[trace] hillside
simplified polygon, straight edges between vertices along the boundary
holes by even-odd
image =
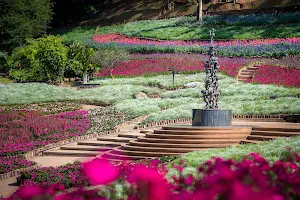
[[[165,12],[164,11],[165,0],[158,0],[154,1],[150,0],[114,0],[104,6],[103,10],[99,11],[98,14],[86,20],[83,20],[78,23],[78,25],[106,25],[118,23],[124,23],[138,20],[153,19],[162,19],[166,18],[183,16],[195,14],[197,7],[195,1],[187,0],[174,0],[172,4],[172,10]],[[203,9],[206,13],[211,14],[222,12],[235,11],[237,10],[251,12],[259,12],[268,10],[275,8],[280,10],[287,11],[291,9],[295,10],[299,10],[298,5],[300,8],[300,0],[237,0],[234,5],[233,1],[225,0],[216,0],[213,2],[206,3],[204,2]]]

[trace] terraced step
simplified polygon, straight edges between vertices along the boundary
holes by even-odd
[[[169,154],[176,153],[187,153],[187,152],[203,150],[208,149],[206,148],[173,148],[155,147],[148,147],[138,146],[126,145],[122,145],[121,148],[123,150],[132,151],[149,152],[156,152],[171,153]]]
[[[102,152],[107,151],[112,149],[113,148],[105,147],[92,146],[82,145],[74,145],[70,146],[64,146],[60,147],[60,150],[72,150],[87,151],[95,151]]]
[[[130,150],[125,149],[122,147],[117,149],[116,149],[110,152],[111,154],[126,155],[134,156],[151,157],[158,157],[170,155],[180,155],[184,154],[180,152],[175,152],[159,151],[155,151],[155,149],[151,151],[151,149],[145,148],[137,148]],[[144,150],[146,149],[147,151]],[[193,151],[192,149],[191,151]]]
[[[243,140],[242,139],[241,144],[250,144],[248,143],[253,144],[258,144],[263,142],[263,141],[249,140],[245,139],[247,140]]]
[[[300,128],[291,128],[275,127],[253,127],[253,131],[265,131],[280,132],[294,132],[298,133],[300,132]]]
[[[238,74],[238,78],[246,79],[250,79],[253,78],[253,74],[249,74],[245,75],[244,74],[240,74],[239,76]]]
[[[183,125],[171,125],[169,126],[163,126],[161,130],[172,130],[179,131],[177,130],[194,131],[207,131],[205,130],[212,131],[235,130],[240,130],[242,128],[243,130],[247,129],[252,129],[252,127],[250,126],[247,127],[243,126],[237,126],[213,127],[208,127],[202,126],[204,127],[199,126]]]
[[[233,134],[248,135],[250,134],[250,129],[234,129],[224,130],[221,129],[217,130],[154,130],[154,134],[162,134],[179,135],[213,135],[224,134],[229,135]],[[147,133],[146,134],[147,136]]]
[[[132,138],[136,138],[140,136],[145,136],[145,134],[141,133],[122,133],[118,134],[118,137],[123,137]]]
[[[251,135],[246,138],[249,140],[264,140],[262,141],[267,140],[269,140],[281,138],[287,138],[285,137],[271,136],[265,136],[255,135]]]
[[[155,130],[141,130],[140,133],[150,133],[154,131]]]
[[[132,139],[125,137],[116,137],[118,136],[114,137],[113,136],[109,137],[100,137],[96,139],[99,141],[104,141],[119,142],[123,142],[125,143],[130,141]]]
[[[50,150],[52,151],[47,151],[43,152],[43,156],[68,156],[85,157],[94,157],[102,153],[94,151],[87,151],[71,150]]]
[[[90,141],[86,141],[78,142],[78,145],[93,146],[111,147],[116,147],[122,145],[120,144],[124,144],[126,143],[118,142],[103,141],[91,140]]]
[[[131,160],[148,159],[152,159],[156,157],[143,156],[137,155],[130,155],[125,153],[127,152],[121,151],[116,153],[110,152],[108,152],[102,155],[101,154],[101,158],[110,159],[121,161],[127,160]]]
[[[257,70],[259,68],[256,66],[250,66],[245,69],[249,70]]]
[[[229,139],[227,138],[234,139],[241,139],[241,140],[246,138],[246,137],[251,134],[247,134],[249,135],[243,134],[230,134],[230,138],[228,134],[213,134],[199,135],[201,134],[195,135],[181,135],[163,134],[156,134],[150,133],[145,135],[147,136],[145,137],[149,138],[153,138],[168,139],[189,139],[187,140],[196,139]]]
[[[239,74],[242,75],[251,75],[252,76],[253,75],[252,71],[243,71]]]
[[[201,139],[203,140],[197,139],[171,139],[153,138],[143,137],[139,137],[137,138],[139,142],[157,143],[163,143],[180,144],[212,144],[229,143],[238,143],[242,140],[238,139]]]
[[[151,147],[167,148],[165,149],[174,148],[211,148],[221,148],[230,146],[234,145],[238,145],[240,142],[240,141],[233,143],[214,144],[188,144],[180,143],[182,144],[164,143],[152,143],[136,141],[130,141],[129,144],[131,146],[139,146],[153,148]]]
[[[300,132],[290,132],[274,131],[259,131],[253,130],[255,131],[252,131],[251,135],[267,136],[279,136],[279,137],[283,136],[287,136],[287,137],[291,136],[300,135]]]

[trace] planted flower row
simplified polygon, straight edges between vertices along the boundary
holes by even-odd
[[[183,161],[178,165],[171,165],[178,175],[172,175],[171,180],[167,181],[165,177],[168,168],[154,160],[147,165],[143,164],[128,165],[125,163],[118,166],[112,164],[105,160],[96,159],[92,161],[85,163],[80,167],[78,163],[74,164],[74,172],[71,164],[60,168],[53,169],[45,168],[38,171],[27,172],[23,176],[26,185],[14,194],[10,199],[21,198],[30,199],[34,197],[49,197],[57,199],[133,199],[153,199],[157,200],[180,199],[188,200],[197,199],[211,200],[214,199],[253,199],[272,200],[295,199],[300,198],[300,155],[294,153],[290,153],[282,160],[278,160],[273,163],[270,163],[257,153],[251,153],[241,161],[225,160],[221,158],[213,158],[200,165],[195,173],[191,174],[183,173],[186,165]],[[81,185],[81,187],[70,192],[65,191],[66,187]],[[106,187],[82,188],[87,185],[92,185],[97,186],[101,185]],[[45,180],[49,180],[48,185]],[[36,185],[42,183],[42,185]]]
[[[259,66],[258,70],[255,71],[253,79],[249,80],[249,82],[254,82],[264,84],[272,84],[281,85],[289,87],[300,87],[300,69],[294,68],[284,68],[276,66]]]
[[[204,64],[203,60],[192,59],[187,56],[181,56],[183,57],[177,56],[176,58],[168,59],[163,59],[163,57],[156,57],[154,54],[152,59],[149,55],[148,58],[142,59],[142,57],[134,57],[138,60],[132,60],[119,63],[113,70],[114,75],[123,76],[151,75],[164,73],[168,72],[170,68],[174,68],[176,71],[185,72],[195,72],[204,70]],[[240,68],[241,68],[251,59],[239,58],[230,58],[223,57],[219,58],[220,71],[230,76],[236,76]],[[109,76],[110,72],[106,67],[102,71],[95,73],[95,76]]]
[[[53,143],[72,137],[74,137],[86,134],[87,130],[89,129],[90,125],[89,119],[87,119],[87,111],[75,111],[63,113],[55,115],[47,116],[41,116],[38,112],[32,111],[2,111],[0,114],[0,118],[6,120],[0,122],[0,156],[8,156],[20,154],[23,154],[27,152],[36,148],[44,146],[48,144]]]
[[[207,41],[194,41],[172,40],[167,41],[142,39],[138,38],[133,38],[122,35],[114,34],[103,34],[101,35],[97,35],[93,37],[92,41],[87,41],[92,47],[96,48],[106,46],[118,48],[124,48],[132,52],[140,52],[144,53],[163,52],[168,53],[183,52],[208,53],[210,43]],[[216,41],[215,44],[218,49],[218,55],[226,56],[245,57],[259,56],[270,57],[280,57],[290,55],[300,55],[300,38],[276,38],[274,39],[241,40],[221,41]]]

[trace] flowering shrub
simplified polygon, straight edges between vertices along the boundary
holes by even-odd
[[[251,82],[255,82],[263,84],[273,84],[286,86],[291,87],[300,87],[300,69],[286,68],[284,68],[276,66],[261,66],[255,71],[254,76],[254,78],[248,81]]]
[[[31,161],[27,161],[24,157],[0,157],[0,174],[6,173],[14,170],[22,168],[26,168],[34,165],[35,163]]]
[[[77,199],[81,198],[88,199],[154,199],[158,200],[163,199],[205,199],[209,200],[216,199],[265,199],[271,200],[296,199],[300,197],[300,181],[299,177],[300,169],[300,155],[291,152],[282,160],[278,160],[272,164],[256,153],[251,153],[241,161],[225,160],[221,158],[213,158],[198,167],[196,175],[188,174],[184,175],[183,171],[186,166],[182,160],[179,165],[173,164],[173,167],[178,173],[172,177],[169,183],[165,178],[166,168],[161,166],[157,161],[152,161],[149,165],[139,164],[128,165],[126,164],[114,165],[105,160],[96,159],[88,163],[84,163],[81,167],[79,171],[83,173],[85,177],[81,174],[73,178],[75,183],[79,184],[77,180],[86,180],[86,176],[91,182],[84,182],[85,186],[93,183],[94,186],[105,185],[105,190],[103,187],[83,188],[76,189],[71,192],[57,193],[57,191],[64,191],[65,186],[59,180],[56,185],[52,184],[45,186],[45,184],[37,185],[32,182],[25,181],[26,185],[14,194],[11,198],[14,199],[18,197],[28,199],[39,196],[50,197],[56,196],[55,199]],[[51,181],[56,178],[65,181],[61,174],[49,171],[38,178]],[[28,173],[22,176],[35,180],[38,172],[32,174]],[[121,184],[122,189],[117,190],[123,195],[117,195],[116,187]],[[49,177],[43,177],[47,174],[51,174]],[[76,163],[77,168],[80,165]],[[43,169],[45,173],[48,170]]]
[[[0,121],[0,155],[3,156],[22,154],[27,152],[35,148],[66,139],[68,138],[86,134],[87,131],[90,126],[89,120],[86,117],[88,111],[78,111],[68,112],[60,114],[49,116],[41,116],[38,112],[32,111],[9,111],[9,113],[6,111],[0,111],[0,119],[5,119]]]
[[[176,71],[185,72],[195,72],[199,71],[204,70],[204,57],[199,60],[194,55],[174,54],[165,55],[157,56],[157,54],[151,54],[147,56],[137,56],[133,57],[137,60],[122,62],[117,66],[115,67],[114,72],[115,75],[124,76],[149,75],[164,73],[168,72],[169,68],[175,68]],[[219,63],[221,67],[220,71],[230,76],[236,76],[240,68],[244,66],[251,59],[239,58],[233,58],[219,57]],[[108,76],[110,72],[106,69],[102,70],[102,71],[95,73],[95,76]]]

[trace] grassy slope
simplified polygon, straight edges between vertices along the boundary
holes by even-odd
[[[0,105],[19,104],[26,104],[42,102],[61,101],[77,101],[100,102],[112,103],[119,110],[127,113],[134,117],[140,116],[146,114],[151,114],[145,122],[156,121],[167,119],[173,119],[187,117],[191,117],[191,108],[200,108],[204,106],[203,100],[200,96],[200,92],[203,87],[203,83],[199,83],[199,87],[172,91],[166,91],[153,86],[161,86],[169,88],[173,87],[170,75],[159,75],[161,76],[149,77],[122,78],[98,80],[90,83],[100,83],[103,87],[85,90],[77,90],[70,88],[65,88],[43,84],[34,83],[20,84],[9,84],[0,88]],[[239,83],[233,78],[220,74],[221,97],[220,106],[225,109],[233,109],[234,114],[266,114],[289,113],[300,113],[300,99],[295,97],[300,94],[300,88],[286,88],[277,86],[253,84]],[[181,86],[185,83],[195,81],[204,80],[205,73],[199,73],[197,74],[180,74],[176,76],[176,86]],[[134,96],[138,92],[143,92],[151,94],[161,94],[162,99],[135,99]],[[278,94],[278,98],[272,100],[270,97]]]
[[[180,160],[184,160],[187,164],[184,173],[189,174],[191,173],[197,176],[197,167],[201,164],[210,159],[214,156],[215,157],[221,157],[225,159],[233,159],[237,161],[241,160],[251,152],[255,152],[260,154],[268,160],[268,161],[273,162],[284,157],[288,153],[286,147],[290,147],[294,152],[300,153],[300,137],[299,136],[295,137],[278,139],[272,141],[268,141],[260,144],[248,144],[225,148],[217,149],[210,149],[201,151],[191,152],[183,155],[176,159],[174,162],[178,163]],[[174,174],[174,170],[170,166],[169,176],[173,176],[171,175]]]

